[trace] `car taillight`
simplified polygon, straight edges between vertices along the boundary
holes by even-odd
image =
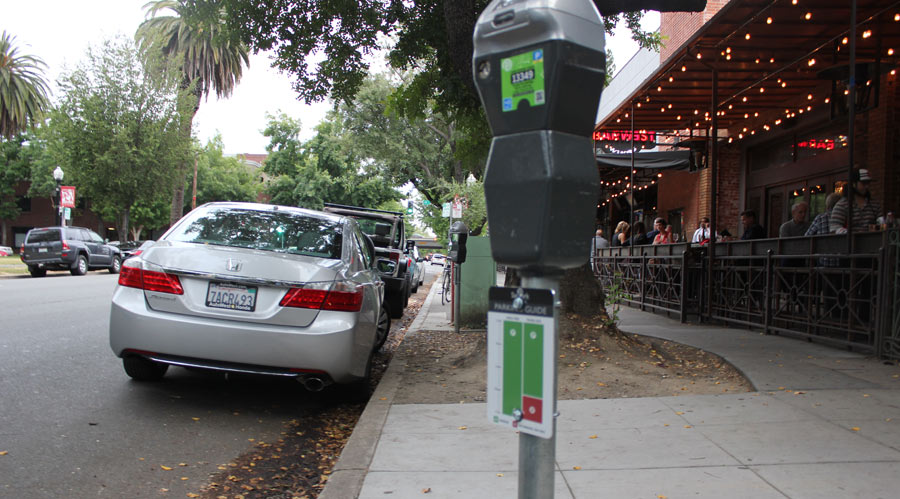
[[[68,245],[66,240],[63,240],[62,243],[62,250],[68,250],[70,249],[69,245]]]
[[[339,281],[334,283],[311,283],[299,288],[293,288],[289,289],[279,304],[285,307],[316,309],[339,311],[360,311],[363,299],[362,287],[348,282]]]
[[[151,291],[182,295],[183,289],[177,276],[163,272],[143,269],[138,261],[137,266],[131,265],[122,265],[120,272],[118,281],[118,285]]]

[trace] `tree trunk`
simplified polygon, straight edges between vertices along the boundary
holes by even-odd
[[[183,215],[184,196],[186,177],[186,169],[185,165],[180,165],[177,170],[176,173],[175,185],[173,187],[173,192],[171,209],[170,214],[170,226],[175,224]]]
[[[566,313],[573,313],[588,317],[605,314],[605,293],[599,281],[594,274],[589,263],[586,263],[580,267],[566,270],[560,281],[560,300],[562,304],[562,311]],[[511,287],[521,286],[521,277],[515,268],[507,268],[504,286]]]

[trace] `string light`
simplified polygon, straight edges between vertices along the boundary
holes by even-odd
[[[810,58],[808,61],[808,66],[810,66],[810,67],[816,64],[816,59],[814,58]]]
[[[895,22],[900,22],[900,13],[896,13],[898,14],[895,14],[894,19]]]
[[[785,88],[786,86],[786,82],[782,82],[781,85],[782,88]]]
[[[766,21],[767,24],[772,24],[773,20],[772,17],[768,17]]]
[[[636,107],[640,108],[641,107],[641,103],[639,101],[636,106]]]
[[[687,67],[683,65],[681,68],[681,71],[684,72],[685,72],[687,68],[685,68]]]
[[[828,103],[830,103],[830,98],[825,98],[824,102],[827,104]]]
[[[862,38],[866,39],[872,36],[872,31],[870,30],[865,30],[862,34]]]
[[[726,48],[726,53],[730,54],[731,52],[731,48],[729,47]]]
[[[810,20],[812,16],[811,12],[807,12],[804,17],[805,17],[806,20]]]
[[[668,80],[670,83],[674,81],[674,77],[670,76]]]
[[[745,34],[745,40],[750,40],[751,36],[751,35],[749,32]]]
[[[796,5],[798,4],[798,0],[792,0],[792,5]]]
[[[741,101],[746,103],[747,101],[747,97],[745,96],[741,99],[743,100]]]
[[[812,94],[808,94],[807,98],[808,100],[812,100],[813,99],[813,95]]]
[[[657,89],[658,92],[661,92],[662,91],[662,87],[660,86],[658,86]]]
[[[889,48],[887,51],[887,55],[892,56],[894,54],[894,50],[893,48]]]
[[[755,64],[759,64],[760,63],[760,59],[758,58],[755,59]]]
[[[761,92],[759,93],[763,93],[765,92],[765,88],[764,87],[760,87],[759,91]]]
[[[698,60],[702,58],[702,55],[699,51],[696,55],[696,57]]]
[[[727,55],[726,56],[726,60],[731,60],[731,55],[729,54]]]
[[[845,45],[849,42],[848,37],[843,37],[841,43]]]
[[[769,62],[772,63],[776,62],[775,61],[774,57],[772,58],[770,58]]]

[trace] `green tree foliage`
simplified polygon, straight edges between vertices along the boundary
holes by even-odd
[[[0,140],[0,226],[2,239],[0,245],[8,245],[6,228],[7,222],[15,219],[20,215],[21,211],[17,202],[16,189],[19,183],[30,179],[32,166],[42,155],[42,149],[36,140],[33,132],[28,131],[14,136],[8,140]]]
[[[224,28],[224,13],[217,1],[201,0],[191,0],[193,16],[189,19],[184,19],[187,0],[151,0],[145,7],[150,18],[140,25],[135,35],[145,56],[151,61],[161,56],[175,65],[180,73],[180,89],[190,91],[196,96],[190,122],[198,111],[200,100],[212,91],[219,97],[229,97],[241,78],[244,66],[249,66],[248,48],[237,39],[236,34]],[[192,165],[189,158],[178,167],[178,180],[174,185],[170,223],[174,223],[183,214],[185,178]],[[189,121],[183,132],[188,139],[192,133]],[[173,15],[159,15],[168,11]]]
[[[43,77],[43,71],[46,65],[40,58],[31,55],[21,54],[14,43],[16,38],[4,31],[0,35],[0,139],[5,138],[10,139],[15,135],[24,131],[41,117],[49,106],[49,88]]]
[[[86,60],[75,70],[62,76],[59,82],[62,94],[58,107],[52,111],[47,133],[48,151],[65,172],[65,182],[77,186],[80,196],[90,199],[92,208],[107,220],[114,220],[120,237],[127,235],[130,212],[136,204],[152,206],[160,190],[170,188],[176,167],[190,156],[190,143],[182,132],[189,124],[194,97],[177,92],[177,83],[166,75],[147,71],[133,42],[126,39],[107,40],[97,49],[89,49]]]
[[[199,206],[205,203],[217,201],[240,201],[251,202],[256,201],[262,186],[261,173],[252,167],[245,164],[235,157],[226,157],[223,152],[224,146],[221,135],[217,135],[197,152],[197,196],[196,205]],[[189,201],[184,208],[190,210]]]
[[[277,0],[221,0],[228,14],[226,18],[234,31],[239,32],[245,42],[257,50],[275,50],[275,66],[297,78],[293,86],[308,103],[330,96],[337,101],[351,102],[371,69],[366,56],[373,54],[385,38],[395,42],[390,53],[390,64],[397,69],[417,69],[416,76],[407,94],[411,109],[424,109],[432,99],[439,111],[478,115],[480,108],[472,77],[471,60],[473,49],[472,35],[477,18],[488,4],[489,0],[424,0],[413,2],[397,0],[361,0],[357,2],[285,2]],[[639,23],[643,8],[666,9],[665,1],[630,0],[616,5],[606,13],[607,0],[594,0],[603,13],[607,32],[611,32],[620,19],[624,20],[641,46],[657,48],[661,42],[658,34],[641,30]],[[206,0],[187,0],[189,15],[203,16]],[[619,11],[633,11],[620,16]]]
[[[281,113],[267,116],[269,122],[263,134],[271,139],[267,147],[268,157],[263,171],[272,178],[265,189],[273,203],[319,209],[327,202],[359,206],[379,206],[386,202],[400,198],[400,194],[391,187],[391,183],[370,164],[366,164],[351,146],[353,138],[347,134],[338,116],[333,113],[316,127],[317,135],[305,143],[299,142],[300,121]]]

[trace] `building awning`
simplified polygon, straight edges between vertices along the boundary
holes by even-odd
[[[690,151],[661,151],[659,152],[640,152],[635,154],[634,163],[635,170],[640,170],[655,169],[659,170],[668,169],[686,169],[690,166],[691,156]],[[597,153],[596,157],[599,168],[631,168],[632,164],[632,159],[630,154],[615,154]]]
[[[851,3],[844,0],[732,0],[653,72],[620,101],[595,128],[598,132],[631,125],[633,108],[635,130],[676,131],[684,137],[704,135],[711,124],[710,112],[718,112],[718,129],[747,136],[775,129],[783,122],[776,115],[789,118],[821,106],[836,106],[832,95],[842,96],[850,57],[849,43]],[[896,69],[900,60],[900,0],[857,0],[857,26],[856,49],[858,94],[877,83],[877,76]],[[713,70],[717,73],[718,108],[712,109]]]

